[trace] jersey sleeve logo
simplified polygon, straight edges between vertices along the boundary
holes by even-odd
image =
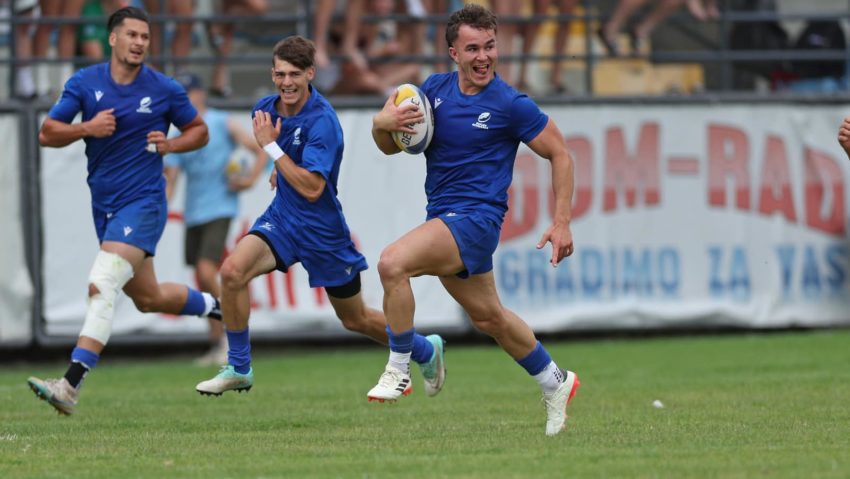
[[[475,127],[481,129],[489,129],[488,125],[485,123],[491,119],[491,113],[487,112],[482,112],[478,117],[476,122],[471,125]]]
[[[137,108],[136,112],[149,114],[152,113],[150,106],[152,102],[151,98],[149,97],[145,97],[140,100],[140,104],[138,110]]]

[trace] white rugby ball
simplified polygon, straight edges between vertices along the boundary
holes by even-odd
[[[255,156],[250,150],[240,145],[236,147],[230,155],[226,170],[228,176],[250,176],[254,168]]]
[[[424,111],[424,122],[409,125],[416,131],[412,133],[392,131],[392,137],[397,146],[402,150],[410,154],[418,154],[424,152],[428,147],[433,136],[434,128],[434,119],[430,102],[423,92],[416,86],[412,84],[403,84],[396,88],[398,93],[395,103],[398,106],[408,104],[412,104],[416,106],[422,111]]]

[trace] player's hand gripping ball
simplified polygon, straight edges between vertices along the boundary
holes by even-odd
[[[392,131],[392,137],[395,143],[401,150],[411,154],[418,154],[424,152],[427,148],[433,136],[434,128],[434,119],[430,102],[423,92],[416,86],[412,84],[402,84],[397,89],[398,93],[395,103],[398,107],[407,104],[412,104],[418,107],[424,114],[424,122],[408,125],[416,131],[413,133],[402,132],[396,131]]]

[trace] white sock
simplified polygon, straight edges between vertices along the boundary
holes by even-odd
[[[396,352],[391,351],[390,354],[388,364],[401,371],[409,375],[410,370],[410,366],[409,366],[412,353],[410,352],[406,353],[402,353]]]
[[[35,95],[35,86],[32,68],[31,66],[23,66],[18,68],[17,73],[17,82],[16,86],[17,94],[22,97],[29,97]]]
[[[565,381],[565,377],[554,361],[552,361],[539,373],[533,376],[540,386],[544,393],[550,394],[556,391],[561,384]]]
[[[205,302],[205,308],[203,314],[200,316],[207,316],[215,305],[215,297],[209,293],[205,292],[201,292]]]
[[[37,65],[36,70],[36,91],[39,95],[43,95],[48,93],[50,89],[50,65],[42,63]]]

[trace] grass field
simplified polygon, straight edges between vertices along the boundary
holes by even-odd
[[[364,394],[375,383],[387,356],[382,347],[299,350],[278,354],[263,351],[255,357],[255,386],[250,393],[205,398],[194,392],[194,384],[213,375],[216,370],[193,367],[188,357],[150,360],[104,359],[85,384],[75,416],[59,417],[24,385],[27,375],[54,377],[63,374],[65,363],[5,366],[0,374],[0,478],[253,477],[512,477],[829,478],[850,477],[850,330],[775,334],[583,341],[546,344],[559,363],[578,372],[583,383],[570,409],[570,430],[552,439],[544,435],[545,414],[535,382],[495,346],[447,346],[448,381],[439,397],[425,398],[417,370],[413,394],[394,405],[367,403]],[[662,401],[664,408],[652,407],[655,399]]]

